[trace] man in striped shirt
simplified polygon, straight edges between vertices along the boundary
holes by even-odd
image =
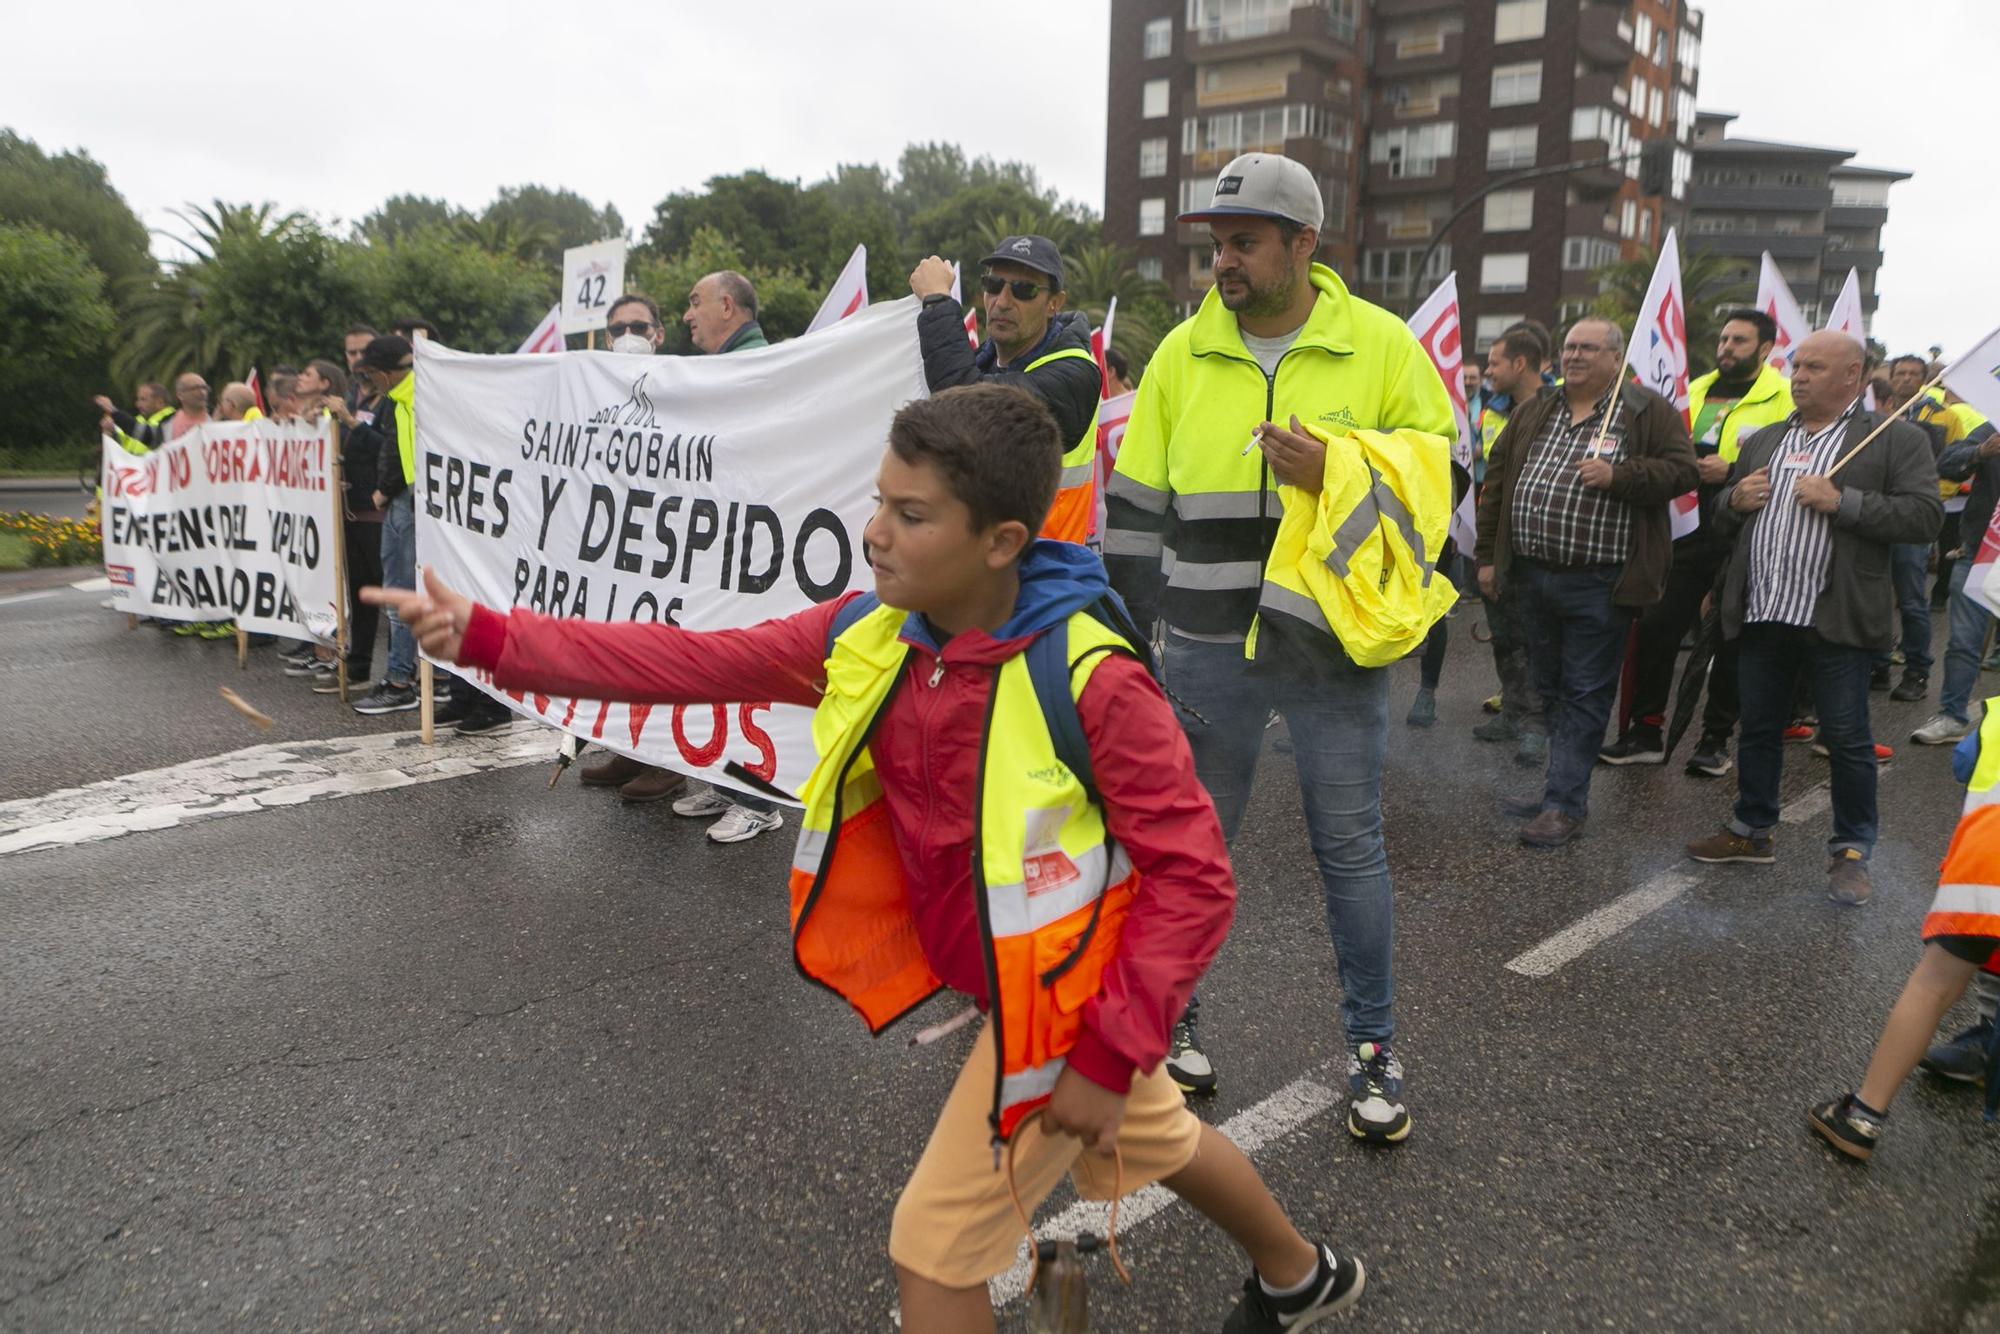
[[[1738,669],[1742,711],[1738,798],[1732,818],[1721,832],[1687,846],[1690,857],[1703,862],[1772,863],[1782,763],[1782,738],[1801,668],[1812,678],[1823,744],[1831,760],[1833,831],[1830,841],[1829,894],[1837,902],[1858,906],[1873,893],[1866,865],[1877,835],[1876,762],[1868,715],[1868,680],[1874,657],[1892,647],[1896,632],[1889,546],[1931,541],[1943,520],[1935,464],[1927,438],[1918,427],[1898,420],[1855,453],[1883,419],[1861,406],[1863,351],[1856,339],[1823,330],[1800,343],[1792,366],[1793,415],[1745,441],[1711,518],[1724,539],[1740,530],[1723,585],[1721,617],[1725,635],[1739,640]]]

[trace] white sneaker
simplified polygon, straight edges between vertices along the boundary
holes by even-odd
[[[764,832],[780,828],[783,823],[782,816],[775,811],[767,813],[732,804],[725,814],[707,830],[707,836],[712,841],[725,844],[746,841]]]
[[[672,804],[672,809],[676,815],[693,818],[710,817],[720,815],[735,808],[734,801],[712,788],[704,786],[690,794],[677,799]]]
[[[1962,722],[1940,711],[1911,733],[1911,740],[1919,744],[1930,745],[1943,745],[1955,743],[1972,733],[1972,725],[1968,722]]]

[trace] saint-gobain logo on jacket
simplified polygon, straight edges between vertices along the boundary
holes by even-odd
[[[1214,192],[1216,197],[1239,194],[1243,183],[1244,178],[1240,175],[1226,175],[1218,178]]]

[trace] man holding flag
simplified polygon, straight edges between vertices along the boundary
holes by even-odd
[[[1912,733],[1912,740],[1922,745],[1953,744],[1973,730],[1969,716],[1970,697],[1977,683],[1995,596],[1988,583],[2000,545],[2000,532],[1992,527],[2000,499],[2000,436],[1988,421],[1950,445],[1939,458],[1940,478],[1971,485],[1959,526],[1964,553],[1952,568],[1948,609],[1949,634],[1938,712]],[[2000,365],[2000,336],[1999,332],[1946,375],[1946,383],[1963,397],[1967,389],[1989,401],[1992,408],[2000,412],[2000,382],[1988,377],[1982,385],[1979,361]],[[1906,358],[1898,358],[1894,370],[1904,373]],[[1919,392],[1912,386],[1904,399]]]

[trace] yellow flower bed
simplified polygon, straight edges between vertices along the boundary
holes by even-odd
[[[0,514],[0,532],[15,534],[28,543],[30,566],[53,567],[101,564],[103,558],[101,531],[95,519],[78,520],[22,511]]]

